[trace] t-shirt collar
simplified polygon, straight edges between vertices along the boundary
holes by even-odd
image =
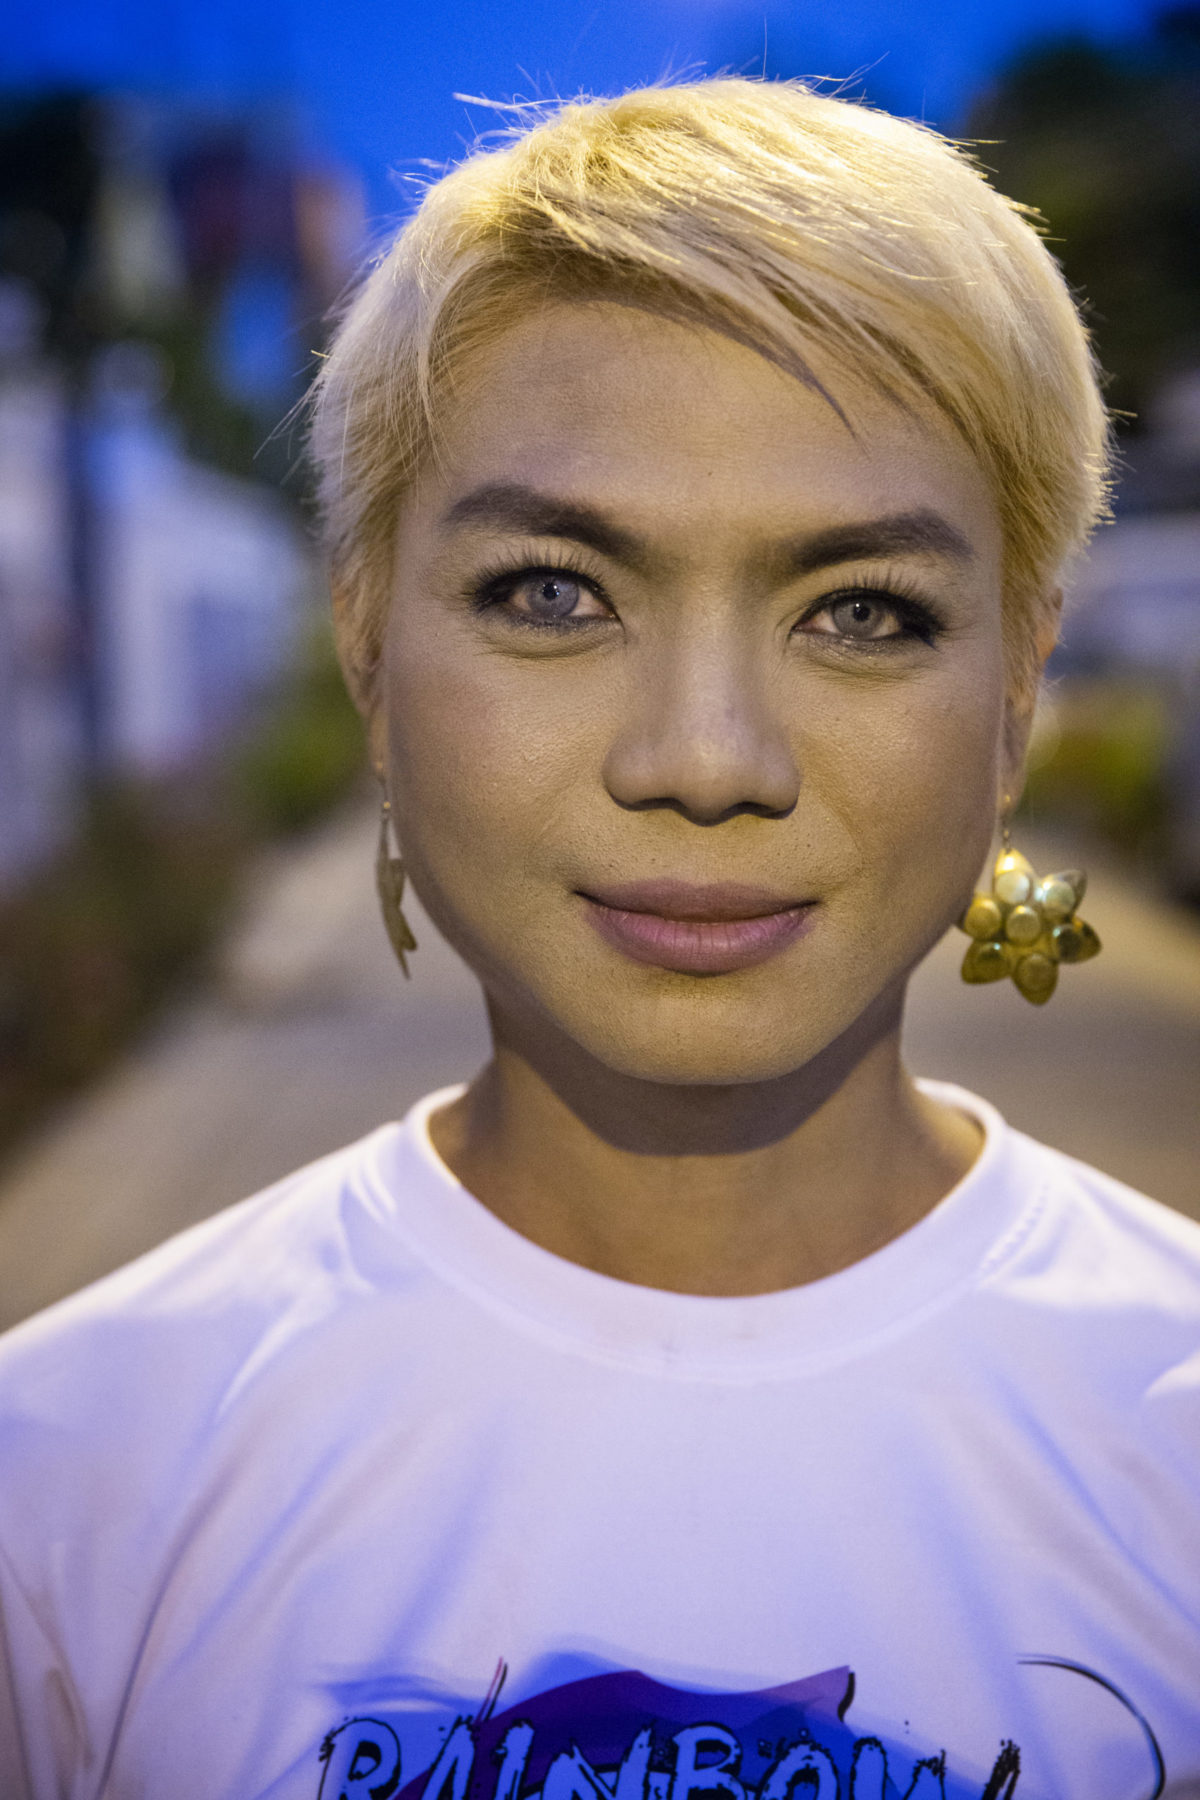
[[[597,1273],[547,1251],[505,1224],[461,1185],[435,1150],[429,1131],[430,1117],[462,1092],[461,1086],[437,1091],[415,1105],[402,1122],[369,1138],[363,1173],[379,1209],[408,1245],[440,1278],[515,1329],[573,1353],[683,1379],[734,1381],[782,1376],[859,1355],[984,1281],[1021,1237],[1040,1200],[1041,1172],[1027,1145],[984,1100],[951,1084],[922,1080],[920,1091],[969,1115],[983,1126],[984,1145],[969,1171],[927,1215],[882,1248],[844,1270],[800,1287],[746,1297],[698,1296],[645,1287]]]

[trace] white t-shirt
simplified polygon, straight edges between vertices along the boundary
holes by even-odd
[[[0,1345],[0,1605],[0,1796],[20,1800],[521,1800],[1144,1800],[1200,1793],[1200,1228],[1007,1128],[989,1107],[951,1087],[923,1085],[984,1121],[987,1145],[965,1180],[918,1225],[861,1263],[808,1287],[751,1298],[699,1298],[623,1284],[557,1258],[509,1230],[459,1186],[432,1149],[426,1119],[449,1093],[191,1231],[11,1333]]]

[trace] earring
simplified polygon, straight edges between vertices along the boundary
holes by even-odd
[[[1012,848],[1009,821],[1010,803],[1007,799],[1001,821],[1002,848],[994,863],[991,894],[975,893],[958,925],[973,941],[965,953],[961,970],[962,980],[973,985],[1010,977],[1024,998],[1036,1006],[1046,1003],[1056,988],[1059,963],[1085,962],[1099,953],[1102,945],[1094,929],[1077,915],[1086,889],[1086,874],[1076,869],[1039,878],[1028,860]]]
[[[406,954],[417,947],[416,940],[402,910],[401,903],[406,876],[402,859],[391,856],[389,840],[390,800],[385,796],[382,801],[379,839],[376,860],[376,884],[386,929],[392,946],[406,977],[410,975]]]

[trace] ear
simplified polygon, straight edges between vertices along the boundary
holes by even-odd
[[[1004,739],[1001,772],[1002,790],[997,802],[1002,806],[1006,794],[1015,807],[1024,786],[1026,756],[1045,665],[1057,644],[1064,592],[1058,587],[1046,596],[1034,642],[1036,671],[1027,700],[1010,695],[1005,706]]]
[[[349,694],[366,727],[368,751],[373,768],[378,775],[386,764],[386,723],[385,710],[380,701],[379,662],[365,660],[360,632],[348,588],[335,582],[332,589],[332,611],[334,640],[340,666]]]
[[[339,662],[347,688],[356,707],[366,720],[374,709],[377,684],[375,666],[365,659],[361,628],[350,589],[345,584],[334,582],[331,592],[334,640]]]
[[[1035,641],[1040,674],[1058,642],[1063,602],[1063,590],[1061,586],[1055,588],[1048,596]]]

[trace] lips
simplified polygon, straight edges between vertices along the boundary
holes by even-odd
[[[737,971],[768,961],[809,929],[815,910],[814,904],[743,884],[692,885],[671,881],[622,884],[582,893],[590,922],[606,942],[631,960],[683,973],[712,975]]]

